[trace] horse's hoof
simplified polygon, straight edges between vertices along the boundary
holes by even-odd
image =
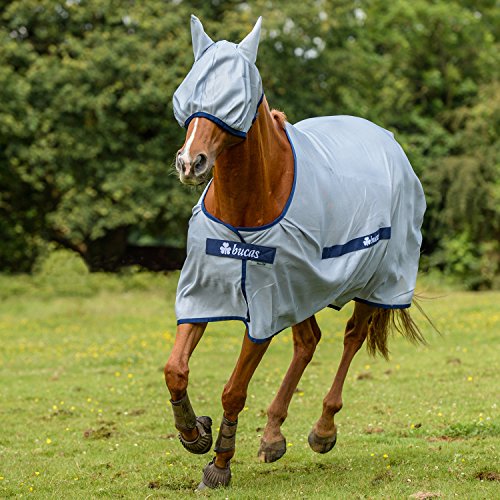
[[[271,443],[267,443],[264,439],[261,439],[260,445],[258,453],[258,457],[261,462],[270,463],[274,462],[280,459],[286,452],[286,441],[284,437],[281,441]]]
[[[220,487],[225,487],[229,485],[231,478],[230,462],[228,462],[225,468],[220,468],[215,465],[215,458],[204,467],[202,479],[197,489],[199,491],[207,488],[214,489]]]
[[[179,438],[181,443],[185,449],[194,454],[205,454],[211,449],[212,443],[212,433],[211,429],[212,423],[212,419],[207,416],[201,416],[196,418],[197,423],[196,425],[199,433],[197,438],[193,441],[186,441],[179,432]]]
[[[327,453],[335,446],[337,437],[337,431],[335,427],[335,435],[328,437],[321,437],[316,434],[313,429],[310,433],[308,437],[308,442],[312,450],[318,453],[323,454]]]

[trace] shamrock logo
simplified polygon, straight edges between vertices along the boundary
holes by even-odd
[[[220,248],[220,251],[222,255],[229,255],[231,250],[230,249],[229,243],[225,242],[224,242]]]

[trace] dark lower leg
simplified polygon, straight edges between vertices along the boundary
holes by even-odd
[[[220,468],[225,468],[228,464],[229,460],[233,457],[235,449],[235,444],[236,426],[239,413],[243,410],[246,400],[248,385],[255,371],[270,343],[270,341],[260,344],[252,343],[246,334],[245,335],[240,354],[236,365],[231,376],[224,389],[222,397],[222,403],[224,411],[223,421],[220,429],[215,451],[216,451],[215,465]]]
[[[344,348],[340,363],[331,388],[323,402],[323,409],[322,414],[313,429],[314,433],[320,437],[326,437],[333,436],[336,432],[334,421],[334,417],[341,409],[343,404],[342,399],[342,392],[344,383],[351,363],[356,353],[358,352],[366,338],[368,331],[368,322],[370,317],[373,312],[373,307],[360,303],[355,303],[355,307],[353,315],[347,324],[344,339]]]
[[[287,416],[288,408],[294,392],[305,369],[311,360],[317,345],[321,337],[321,333],[314,316],[312,316],[301,323],[296,325],[292,329],[294,348],[294,352],[292,361],[277,394],[273,400],[267,411],[268,419],[262,438],[265,443],[272,443],[284,440],[280,428]]]

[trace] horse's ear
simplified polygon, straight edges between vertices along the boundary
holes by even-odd
[[[195,16],[191,14],[191,27],[192,43],[195,60],[196,61],[200,58],[203,53],[208,47],[214,43],[210,37],[205,33],[203,26],[199,19]]]
[[[248,60],[253,63],[256,61],[262,22],[262,17],[259,17],[253,29],[238,45],[239,50],[241,50]]]

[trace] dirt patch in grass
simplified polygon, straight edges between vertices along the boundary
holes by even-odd
[[[101,439],[108,439],[116,434],[116,428],[111,424],[105,424],[95,429],[90,428],[86,429],[83,433],[83,437],[87,439],[92,439],[96,440]]]
[[[463,439],[460,439],[462,438],[443,435],[441,436],[432,436],[428,438],[427,439],[428,442],[446,442],[459,441]]]
[[[116,412],[117,415],[132,416],[137,416],[142,415],[146,413],[146,410],[142,408],[138,408],[134,409]]]
[[[391,471],[387,470],[373,477],[372,481],[371,479],[371,484],[375,486],[376,485],[382,483],[391,481],[393,477],[393,475]]]
[[[410,495],[410,498],[413,498],[419,500],[426,500],[436,498],[438,498],[442,496],[440,492],[428,492],[420,491]]]
[[[62,408],[62,409],[55,410],[48,418],[61,417],[69,417],[74,415],[73,411],[66,409]]]
[[[499,472],[487,471],[479,471],[475,476],[475,478],[480,480],[483,481],[500,481],[500,474]]]
[[[142,408],[137,408],[139,409],[133,409],[128,412],[129,415],[132,416],[137,416],[142,415],[146,413],[146,410]]]
[[[370,427],[365,428],[364,432],[367,434],[374,434],[383,433],[384,431],[384,429],[380,427],[374,427],[368,426]]]

